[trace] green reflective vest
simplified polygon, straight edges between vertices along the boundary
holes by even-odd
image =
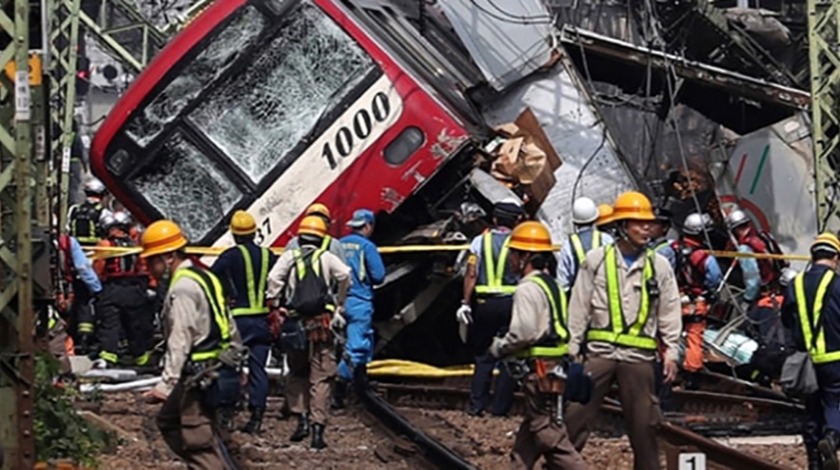
[[[233,308],[230,313],[236,317],[237,316],[267,314],[269,310],[265,303],[266,284],[268,275],[269,253],[268,249],[264,247],[260,247],[261,261],[261,266],[258,278],[255,279],[254,264],[249,251],[244,245],[238,245],[238,248],[242,255],[244,261],[249,303],[248,307]]]
[[[176,270],[171,282],[173,286],[182,278],[189,278],[198,284],[203,291],[210,307],[211,324],[210,333],[204,340],[193,346],[190,355],[190,359],[195,362],[200,362],[218,358],[219,354],[228,348],[230,341],[230,327],[226,301],[221,283],[213,273],[193,267]]]
[[[813,302],[812,310],[813,314],[809,316],[804,286],[804,273],[797,275],[794,282],[796,303],[798,308],[798,315],[806,347],[813,363],[818,364],[833,362],[840,360],[840,351],[826,351],[825,331],[820,322],[825,295],[835,275],[834,270],[827,270],[819,283]],[[817,332],[816,339],[814,335],[815,329]]]
[[[567,300],[565,294],[559,287],[554,279],[542,274],[526,278],[529,282],[533,282],[539,286],[547,298],[550,308],[549,326],[545,335],[539,342],[518,354],[521,357],[543,357],[547,358],[562,357],[568,355],[568,342],[570,335],[567,328],[568,316]]]
[[[646,250],[641,287],[641,300],[636,321],[633,325],[626,325],[622,303],[621,287],[619,283],[617,252],[615,245],[610,245],[605,250],[606,285],[610,318],[610,324],[604,329],[590,329],[587,333],[587,340],[610,343],[618,346],[631,347],[646,350],[657,350],[657,343],[655,338],[647,336],[642,332],[650,316],[650,299],[647,284],[655,275],[653,266],[655,253],[651,250]]]
[[[497,259],[494,255],[493,251],[493,233],[489,231],[482,236],[483,251],[482,256],[482,261],[484,264],[485,283],[476,285],[475,290],[476,294],[483,295],[512,295],[516,289],[516,285],[503,285],[505,271],[509,249],[510,236],[508,235],[502,246]]]
[[[577,232],[570,236],[570,240],[579,266],[585,261],[587,252],[584,247],[580,236]],[[592,241],[590,249],[593,249],[601,246],[601,232],[596,229],[592,229]]]

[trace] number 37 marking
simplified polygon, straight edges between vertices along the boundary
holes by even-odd
[[[352,152],[355,144],[369,137],[375,124],[384,122],[388,117],[391,111],[389,97],[383,92],[379,92],[373,98],[370,105],[370,110],[363,108],[357,111],[352,120],[352,126],[341,126],[333,137],[324,144],[322,151],[322,157],[326,159],[331,169],[335,169],[337,165],[336,153],[343,158],[349,156]]]
[[[270,236],[272,232],[271,227],[270,218],[265,218],[261,223],[256,233],[254,241],[258,245],[262,245],[265,240]]]

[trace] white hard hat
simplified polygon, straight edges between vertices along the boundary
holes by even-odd
[[[798,274],[796,270],[789,268],[783,268],[780,277],[779,282],[781,286],[786,287],[790,285]]]
[[[106,230],[118,222],[116,222],[115,214],[107,210],[103,210],[98,221],[101,228]]]
[[[121,211],[117,211],[113,214],[114,224],[128,226],[132,224],[133,222],[132,216],[128,212],[120,210]]]
[[[735,209],[726,216],[725,221],[727,228],[730,230],[750,222],[749,216],[741,209]]]
[[[705,214],[696,213],[692,213],[686,217],[683,226],[683,233],[687,235],[699,235],[705,230],[707,225],[706,221]]]
[[[595,203],[592,199],[586,197],[582,197],[575,200],[573,206],[573,222],[578,225],[585,225],[593,223],[598,219],[599,213],[598,209]]]
[[[84,191],[86,195],[101,195],[105,194],[106,190],[105,185],[98,179],[94,177],[90,177],[84,184]]]

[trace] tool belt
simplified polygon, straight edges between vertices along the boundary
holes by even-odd
[[[525,359],[509,359],[504,362],[505,367],[507,367],[511,377],[520,382],[532,374],[534,375],[537,381],[538,390],[542,393],[557,395],[561,395],[565,392],[566,378],[564,370],[565,360],[533,358],[527,358]]]
[[[210,409],[216,409],[221,407],[232,406],[238,402],[240,393],[239,371],[235,368],[216,360],[197,362],[189,361],[183,368],[185,389],[199,388],[202,405]]]
[[[330,323],[332,318],[330,314],[324,314],[311,317],[289,316],[284,320],[278,341],[280,347],[284,352],[301,351],[305,350],[309,342],[327,342],[332,340],[332,333],[330,329]]]
[[[323,314],[316,316],[302,319],[303,327],[307,334],[307,338],[311,343],[332,341],[332,333],[330,327],[330,323],[332,319],[331,314]]]

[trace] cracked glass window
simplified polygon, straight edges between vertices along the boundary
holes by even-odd
[[[266,23],[265,17],[254,8],[249,6],[239,11],[225,29],[190,62],[156,97],[130,120],[126,127],[127,134],[140,146],[146,146],[161,133],[166,125],[175,120],[180,112],[204,89],[227,69],[243,51],[253,45]]]
[[[176,220],[192,240],[198,240],[204,237],[228,212],[241,197],[242,193],[228,177],[216,166],[208,162],[205,156],[179,133],[174,133],[162,146],[154,158],[154,163],[146,166],[136,174],[130,178],[130,182],[139,193],[143,194],[151,205],[166,217]]]
[[[233,77],[213,92],[211,97],[190,114],[189,118],[219,148],[256,183],[272,169],[310,130],[348,92],[375,67],[372,60],[359,45],[319,9],[305,2],[291,14],[288,21],[240,75]]]

